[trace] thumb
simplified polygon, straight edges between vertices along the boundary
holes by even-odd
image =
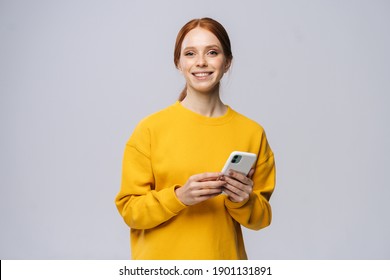
[[[254,175],[255,170],[256,169],[252,168],[251,169],[247,176],[248,178],[252,179],[253,173]]]

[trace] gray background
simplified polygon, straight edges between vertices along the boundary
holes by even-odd
[[[277,159],[278,175],[277,188],[271,200],[275,219],[270,227],[258,232],[244,230],[247,248],[250,259],[388,259],[390,255],[389,123],[390,61],[390,2],[377,0],[355,1],[241,1],[135,1],[113,0],[54,1],[0,0],[0,184],[0,259],[125,259],[130,257],[128,229],[114,207],[114,197],[119,189],[124,146],[134,127],[142,117],[174,103],[185,82],[172,63],[174,40],[180,27],[192,18],[210,16],[220,21],[229,32],[233,46],[234,64],[231,72],[223,79],[222,99],[238,111],[256,120],[264,126]]]

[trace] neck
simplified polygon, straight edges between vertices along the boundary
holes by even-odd
[[[223,103],[220,98],[219,93],[219,89],[213,92],[205,93],[194,92],[187,88],[187,94],[185,98],[181,103],[184,107],[192,111],[204,116],[209,117],[218,117],[222,116],[226,113],[227,107]]]

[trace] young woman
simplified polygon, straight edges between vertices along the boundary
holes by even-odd
[[[229,38],[223,26],[215,20],[207,18],[193,20],[184,25],[178,34],[174,52],[174,63],[186,80],[186,85],[178,101],[172,105],[143,119],[135,129],[125,148],[121,188],[116,198],[116,205],[125,222],[130,227],[132,259],[247,259],[241,228],[241,225],[250,229],[258,230],[269,225],[271,221],[271,209],[269,201],[275,185],[275,171],[274,156],[267,141],[264,130],[260,125],[235,111],[221,101],[219,93],[220,80],[229,69],[233,58]],[[231,151],[243,151],[257,154],[257,161],[248,176],[231,170],[228,176],[223,176],[220,172]]]

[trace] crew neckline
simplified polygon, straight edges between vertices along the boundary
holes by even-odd
[[[173,106],[177,108],[187,117],[192,119],[192,120],[196,121],[205,125],[221,125],[226,123],[230,121],[233,117],[235,112],[234,111],[230,106],[226,105],[227,109],[224,115],[217,117],[208,117],[195,112],[183,106],[180,101],[176,101],[174,105]]]

